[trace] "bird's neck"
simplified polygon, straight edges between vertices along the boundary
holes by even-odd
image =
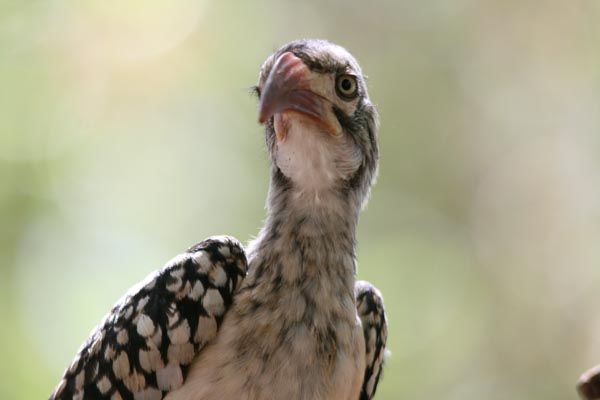
[[[249,250],[251,275],[267,276],[283,285],[310,285],[313,281],[330,282],[336,289],[352,295],[355,281],[355,245],[356,229],[360,205],[354,198],[339,190],[313,192],[300,190],[290,185],[275,181],[279,178],[274,175],[267,204],[268,213],[265,225],[257,238],[251,245]]]

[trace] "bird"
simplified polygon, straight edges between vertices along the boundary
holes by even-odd
[[[270,183],[266,204],[267,216],[257,236],[245,246],[232,236],[213,236],[193,246],[135,285],[119,300],[82,345],[49,399],[215,400],[226,399],[372,400],[382,373],[388,330],[382,293],[370,283],[356,280],[356,231],[360,211],[365,206],[379,169],[379,115],[367,92],[366,79],[356,59],[343,47],[321,39],[302,39],[290,42],[273,52],[261,66],[257,85],[252,88],[259,101],[258,122],[264,125],[266,148],[270,162]]]
[[[600,399],[600,365],[598,365],[592,368],[591,368],[582,374],[577,383],[577,390],[580,396],[584,400],[596,400]]]

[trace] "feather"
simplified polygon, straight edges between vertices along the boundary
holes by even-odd
[[[218,327],[226,310],[230,307],[235,292],[246,275],[247,263],[244,250],[237,240],[229,237],[214,237],[199,243],[136,286],[116,305],[83,345],[50,398],[54,400],[72,398],[78,396],[87,398],[99,395],[109,398],[161,399],[164,393],[180,387],[183,383],[186,365],[190,364],[198,352],[216,336]]]

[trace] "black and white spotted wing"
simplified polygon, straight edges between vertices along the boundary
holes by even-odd
[[[385,349],[387,338],[387,324],[382,295],[374,286],[367,282],[363,281],[358,281],[355,286],[355,294],[357,302],[357,307],[358,315],[361,321],[365,339],[366,361],[366,366],[364,378],[360,396],[360,400],[369,400],[373,399],[381,375],[385,353]]]
[[[246,274],[247,262],[243,247],[236,239],[229,237],[212,237],[190,248],[187,252],[176,257],[164,267],[133,288],[118,302],[85,342],[49,399],[131,399],[158,400],[182,385],[189,365],[200,350],[215,337],[224,315],[232,303],[234,296]]]

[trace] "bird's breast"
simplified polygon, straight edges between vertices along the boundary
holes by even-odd
[[[358,396],[364,372],[364,343],[360,326],[346,327],[337,326],[328,332],[319,332],[302,323],[286,327],[273,320],[270,327],[260,323],[253,334],[247,335],[254,324],[249,321],[226,317],[216,342],[209,346],[193,364],[183,388],[167,397],[171,400],[192,400],[240,399],[244,400],[281,399],[318,400],[323,399],[356,400]],[[341,345],[336,337],[342,332],[333,329],[343,329],[350,342],[350,346]]]
[[[326,274],[306,277],[302,280],[289,282],[269,274],[276,274],[277,268],[273,266],[257,278],[255,270],[250,273],[230,312],[226,315],[216,341],[205,349],[191,367],[188,378],[181,395],[169,396],[170,400],[253,399],[357,399],[364,372],[364,341],[361,328],[357,318],[353,292],[349,292],[343,280]]]

